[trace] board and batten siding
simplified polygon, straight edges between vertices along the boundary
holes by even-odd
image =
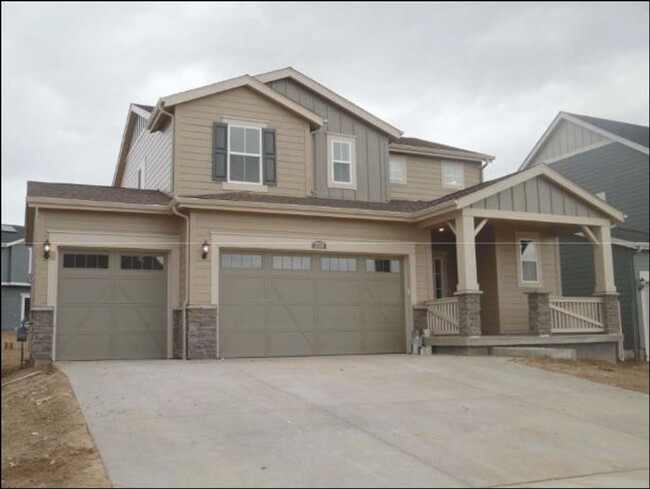
[[[560,265],[557,260],[558,253],[555,233],[540,231],[522,224],[499,224],[495,225],[495,242],[498,295],[500,334],[524,334],[529,332],[528,315],[528,298],[525,292],[538,288],[549,292],[553,295],[561,295],[560,272]],[[517,260],[518,246],[516,233],[535,233],[539,235],[542,282],[537,287],[520,286]]]
[[[532,165],[549,161],[559,157],[608,140],[608,138],[583,127],[566,120],[561,120],[539,150],[529,165]]]
[[[34,229],[34,267],[32,279],[32,306],[47,306],[48,270],[48,261],[43,257],[42,248],[38,243],[43,243],[47,237],[49,231],[65,231],[91,233],[95,232],[128,233],[150,235],[180,235],[183,229],[180,219],[173,216],[145,214],[77,211],[46,209],[39,209],[37,223]],[[110,249],[112,245],[108,242],[105,249]]]
[[[138,171],[143,163],[145,167],[145,183],[144,188],[158,190],[168,193],[172,193],[172,152],[173,124],[167,124],[162,131],[153,132],[143,129],[138,132],[138,123],[145,120],[138,116],[134,131],[134,140],[129,151],[122,181],[122,187],[137,188],[138,182]]]
[[[649,199],[648,184],[650,177],[649,156],[619,143],[612,143],[605,146],[563,159],[552,164],[551,168],[589,191],[593,193],[605,192],[607,202],[626,214],[626,218],[620,227],[649,233]]]
[[[313,159],[315,163],[313,180],[317,197],[321,197],[371,201],[384,201],[388,199],[388,139],[386,135],[350,113],[333,104],[333,103],[290,79],[282,79],[268,83],[270,87],[306,108],[326,119],[326,127],[313,133]],[[328,188],[327,133],[351,136],[355,137],[356,157],[356,190],[333,188]]]
[[[412,200],[431,200],[459,190],[455,188],[445,188],[442,184],[442,170],[443,160],[463,165],[465,188],[481,183],[481,163],[446,160],[431,157],[400,154],[393,155],[406,160],[406,183],[390,183],[389,192],[389,199]]]
[[[520,212],[549,214],[567,216],[594,217],[602,218],[604,216],[596,211],[589,205],[544,177],[540,176],[526,181],[490,196],[470,205],[474,208]]]
[[[224,119],[230,119],[264,123],[267,128],[276,130],[276,164],[277,186],[268,186],[268,193],[293,196],[306,196],[309,192],[307,177],[309,125],[306,121],[275,102],[245,86],[180,104],[175,109],[175,140],[174,151],[175,165],[174,182],[175,194],[183,196],[216,193],[234,190],[224,190],[221,181],[213,181],[212,155],[213,135],[213,122],[220,122]]]
[[[245,214],[237,212],[214,212],[194,210],[191,215],[191,241],[199,243],[209,238],[212,232],[280,237],[330,241],[343,240],[356,240],[365,244],[372,241],[393,243],[398,242],[415,243],[417,301],[432,299],[433,279],[431,269],[431,255],[429,231],[410,224],[392,223],[348,219],[318,218],[302,216],[287,216],[268,214]],[[211,262],[214,258],[214,253],[210,254],[207,259],[202,259],[200,246],[193,246],[190,255],[190,303],[195,304],[210,304],[212,280],[211,275]]]

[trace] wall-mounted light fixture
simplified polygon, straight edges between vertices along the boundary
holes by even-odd
[[[639,290],[643,290],[647,285],[647,280],[646,282],[645,278],[641,277],[638,281],[637,283],[637,287]]]
[[[202,245],[202,259],[207,259],[209,251],[209,244],[206,239]]]
[[[43,255],[45,260],[49,259],[50,255],[51,244],[50,243],[48,239],[47,238],[43,244]]]
[[[445,232],[445,228],[444,227],[440,227],[439,226],[438,231],[441,233]]]

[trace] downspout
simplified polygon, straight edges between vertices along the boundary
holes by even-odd
[[[189,216],[179,211],[178,208],[179,204],[175,196],[172,201],[171,209],[173,213],[185,220],[186,224],[185,228],[186,230],[185,243],[186,247],[185,258],[185,293],[184,300],[182,304],[182,359],[187,361],[187,308],[189,304],[190,278],[190,261],[189,257],[190,251],[190,221]]]

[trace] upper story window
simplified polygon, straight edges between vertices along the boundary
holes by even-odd
[[[462,163],[450,162],[443,162],[442,167],[442,183],[443,187],[460,189],[464,188],[464,167]]]
[[[228,124],[228,181],[232,182],[262,184],[261,158],[262,138],[262,129],[259,127],[240,126],[232,124]]]
[[[355,189],[356,187],[356,177],[355,138],[351,137],[334,135],[328,135],[328,181],[329,187]]]
[[[390,183],[406,183],[407,180],[406,175],[406,159],[403,157],[391,156],[389,164],[390,178]]]
[[[541,283],[540,276],[540,253],[538,240],[531,237],[525,237],[517,239],[518,247],[519,276],[521,285],[537,285]]]

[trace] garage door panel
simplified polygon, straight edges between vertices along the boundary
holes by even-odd
[[[268,356],[266,352],[266,333],[241,333],[243,332],[234,333],[224,332],[220,331],[219,339],[221,352],[227,352],[227,356],[232,358],[241,357],[261,357]]]
[[[357,280],[343,279],[338,280],[330,279],[324,280],[320,279],[317,285],[319,303],[340,304],[358,303],[362,296],[362,292],[363,284]]]
[[[220,288],[220,296],[224,302],[259,302],[265,300],[266,292],[266,287],[265,280],[261,277],[242,276],[238,274],[233,273],[226,279]]]
[[[257,331],[262,332],[265,330],[265,304],[244,304],[238,303],[236,304],[224,304],[220,306],[219,311],[220,330],[226,332],[236,331],[241,332],[253,332]]]
[[[278,302],[282,303],[287,302],[298,303],[302,302],[311,303],[315,300],[314,280],[310,278],[270,277],[269,301],[274,302]]]
[[[57,358],[68,360],[94,360],[99,358],[106,359],[111,358],[113,347],[112,348],[113,334],[63,334],[61,333],[57,335],[57,347],[56,345]]]
[[[120,357],[124,359],[145,359],[164,358],[166,355],[167,344],[165,331],[153,334],[150,331],[143,334],[123,334],[115,337],[114,341],[115,347],[115,352],[119,352]]]
[[[267,310],[268,314],[267,324],[269,332],[280,331],[313,330],[315,324],[315,307],[312,305],[283,304],[285,305],[270,305]]]
[[[323,355],[346,354],[354,354],[363,353],[362,348],[362,335],[358,332],[319,332],[317,339],[317,353]]]
[[[65,287],[59,287],[58,294],[59,304],[63,305],[68,304],[99,303],[111,300],[112,281],[110,277],[93,279],[92,277],[80,277],[76,276],[65,279]]]
[[[369,334],[364,334],[362,348],[364,353],[395,353],[404,352],[406,347],[406,343],[404,334],[394,330],[392,331],[380,331]]]
[[[396,306],[384,306],[380,305],[376,306],[363,306],[363,330],[377,330],[396,329],[397,325],[402,325],[404,321],[404,312],[402,307]]]
[[[141,333],[164,334],[166,330],[166,311],[162,310],[154,305],[138,304],[128,304],[114,307],[115,327],[117,333],[121,334],[134,333]]]
[[[366,281],[363,291],[363,300],[367,302],[383,303],[388,304],[396,304],[401,306],[403,303],[402,284],[395,281],[370,280],[372,281]]]
[[[57,314],[57,332],[63,334],[91,334],[110,333],[113,329],[113,325],[111,313],[112,305],[70,305],[72,306],[61,307]]]
[[[287,332],[285,333],[273,333],[268,336],[268,343],[266,356],[294,356],[298,355],[303,356],[317,354],[318,352],[316,348],[317,340],[315,332]]]
[[[116,284],[116,293],[115,302],[132,303],[135,299],[139,303],[145,303],[159,305],[161,296],[164,296],[166,292],[166,283],[159,278],[156,280],[141,280],[130,278],[125,280],[121,278]]]
[[[362,320],[362,312],[359,306],[329,306],[319,306],[317,310],[317,320],[320,328],[327,330],[338,330],[342,331],[351,330],[358,330]]]

